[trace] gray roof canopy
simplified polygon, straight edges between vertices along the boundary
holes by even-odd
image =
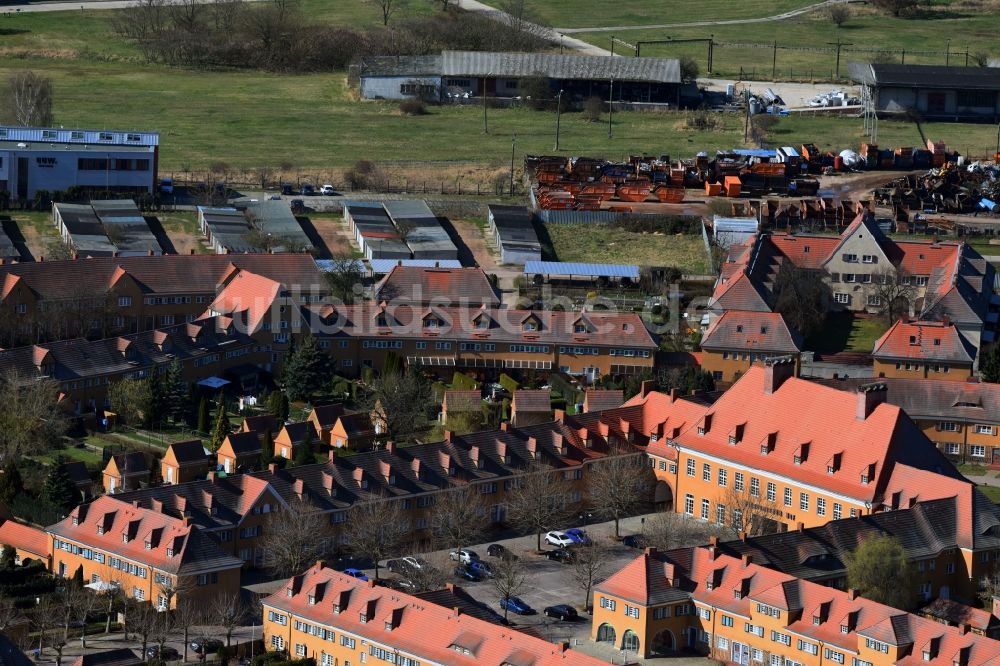
[[[910,65],[849,62],[848,67],[849,74],[853,80],[870,85],[927,88],[941,88],[965,90],[975,89],[984,90],[1000,90],[1000,68],[926,65]]]
[[[680,83],[679,61],[675,59],[543,54],[535,53],[473,52],[443,51],[442,56],[442,76],[499,77],[519,78],[541,75],[553,79],[572,80],[611,79],[659,83]]]

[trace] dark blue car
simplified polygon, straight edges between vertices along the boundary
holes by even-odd
[[[592,542],[590,538],[584,530],[579,528],[571,528],[563,531],[564,533],[574,541],[574,543],[582,545],[590,545]]]
[[[509,611],[519,615],[529,615],[535,613],[534,609],[517,597],[504,598],[500,599],[499,604],[501,609]]]
[[[369,577],[364,573],[360,570],[355,568],[345,568],[342,573],[349,576],[356,578],[362,581],[368,581]]]

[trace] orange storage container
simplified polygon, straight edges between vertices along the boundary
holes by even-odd
[[[657,188],[653,192],[660,202],[665,203],[680,203],[683,201],[685,193],[683,188],[664,187],[662,186]]]
[[[711,196],[717,196],[721,195],[722,191],[722,184],[716,183],[712,183],[705,181],[705,189],[706,195]]]
[[[724,180],[724,189],[727,197],[739,197],[741,190],[741,182],[739,176],[726,176]]]
[[[618,198],[624,201],[635,202],[640,202],[644,201],[649,197],[651,190],[649,186],[635,185],[623,185],[618,187],[617,194]]]

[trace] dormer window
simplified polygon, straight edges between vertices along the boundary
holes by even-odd
[[[386,621],[384,624],[386,632],[387,631],[392,631],[393,627],[393,625],[391,621]]]
[[[574,325],[574,333],[577,333],[582,334],[587,332],[587,329],[585,325],[581,323],[578,323]]]
[[[102,535],[105,533],[104,525],[98,524],[96,530],[97,530],[97,534]]]
[[[123,533],[122,536],[122,542],[127,544],[130,541],[129,536],[127,533]]]
[[[166,553],[167,557],[173,557],[174,553],[174,549],[171,547],[166,548]]]
[[[831,474],[835,472],[835,469],[833,464],[832,463],[827,466],[827,472]]]
[[[151,550],[152,548],[152,542],[148,540],[144,541],[144,546],[145,550]]]
[[[311,605],[315,605],[316,601],[316,599],[314,595],[309,593],[308,598],[308,604]]]
[[[714,589],[714,582],[711,580],[707,580],[706,583],[706,589],[710,591]]]
[[[424,324],[426,328],[438,328],[439,322],[437,318],[433,317],[427,317]]]
[[[861,484],[866,485],[869,483],[869,478],[868,474],[862,474],[860,479],[861,483]]]
[[[742,593],[740,589],[735,589],[733,590],[734,594],[734,598],[738,600],[742,598]]]
[[[802,459],[800,455],[794,455],[793,458],[793,463],[796,465],[800,465],[802,461]]]
[[[770,447],[766,444],[762,444],[760,448],[760,451],[762,455],[767,455],[770,451]]]
[[[767,334],[768,328],[767,330],[767,326],[761,326],[760,329],[761,334]]]
[[[930,661],[931,659],[931,654],[929,651],[925,650],[922,653],[922,657],[923,661]]]
[[[913,335],[909,336],[909,344],[912,345],[916,345],[917,343],[917,337]]]
[[[341,606],[338,604],[333,604],[332,608],[334,614],[339,614],[341,611]]]
[[[848,634],[849,632],[849,626],[845,624],[840,625],[840,630],[842,634]]]
[[[368,617],[366,613],[360,613],[359,615],[359,619],[360,623],[365,624],[367,623],[368,619]]]
[[[821,624],[821,619],[819,615],[813,615],[812,620],[813,625],[817,626]]]
[[[288,587],[287,589],[286,587],[286,596],[290,598],[294,596],[294,592],[292,587]]]
[[[488,317],[483,316],[476,319],[476,328],[481,329],[485,329],[489,328],[490,323]]]
[[[705,433],[705,428],[702,426],[698,426],[697,430],[697,434],[703,436]]]
[[[526,321],[522,327],[524,331],[537,331],[537,323],[533,321]]]
[[[78,516],[74,515],[71,519],[71,522],[73,526],[78,526],[79,524],[79,520]]]
[[[738,333],[742,333],[743,331],[743,326],[740,324],[739,323],[736,327],[736,332]]]
[[[377,327],[387,327],[387,322],[386,318],[384,314],[379,314],[376,319],[376,323]]]
[[[734,435],[730,435],[728,439],[729,443],[729,444],[734,445],[736,444],[737,440],[735,436]]]

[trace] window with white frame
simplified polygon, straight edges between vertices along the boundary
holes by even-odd
[[[944,449],[946,454],[953,455],[960,455],[960,444],[958,443],[949,442],[944,444]]]
[[[710,500],[706,498],[701,499],[700,515],[701,519],[705,520],[709,520],[710,510]]]
[[[688,459],[686,462],[686,474],[691,477],[694,477],[696,473],[696,463],[694,459]]]
[[[785,507],[792,507],[792,489],[787,487],[784,490],[783,502]]]
[[[839,304],[849,305],[851,301],[851,295],[846,293],[836,292],[834,295],[835,302]],[[849,281],[853,281],[853,277],[852,275],[852,280]]]
[[[865,640],[867,648],[876,651],[886,654],[888,654],[889,650],[889,644],[870,638],[866,638]]]
[[[975,427],[976,434],[991,435],[995,435],[995,426],[989,425],[977,424]]]
[[[726,487],[728,482],[728,470],[721,468],[718,471],[718,485],[721,487]]]
[[[772,482],[768,482],[766,488],[766,497],[767,501],[772,502],[776,501],[776,485]]]
[[[616,600],[605,598],[607,597],[600,597],[599,602],[600,607],[613,611],[615,610],[616,606]]]
[[[711,465],[708,463],[703,463],[702,468],[702,480],[706,482],[710,482],[712,477],[711,476]]]
[[[816,504],[816,511],[818,516],[825,516],[827,504],[826,503],[826,499],[822,497],[817,497]]]
[[[687,515],[694,515],[695,506],[694,497],[690,494],[686,494],[684,502],[684,510]]]
[[[736,472],[734,476],[734,487],[736,491],[742,492],[745,488],[744,479],[744,474],[741,472]]]
[[[957,432],[959,429],[957,422],[945,421],[939,421],[937,427],[938,431],[953,432]]]
[[[800,510],[807,511],[809,510],[809,493],[800,492],[800,500],[799,504]]]
[[[982,445],[970,445],[970,456],[980,458],[984,458],[986,454],[986,447]]]
[[[842,515],[842,505],[839,503],[833,503],[833,520],[837,520],[841,519]]]
[[[824,652],[824,659],[840,664],[844,664],[845,658],[844,654],[830,649],[825,647]]]

